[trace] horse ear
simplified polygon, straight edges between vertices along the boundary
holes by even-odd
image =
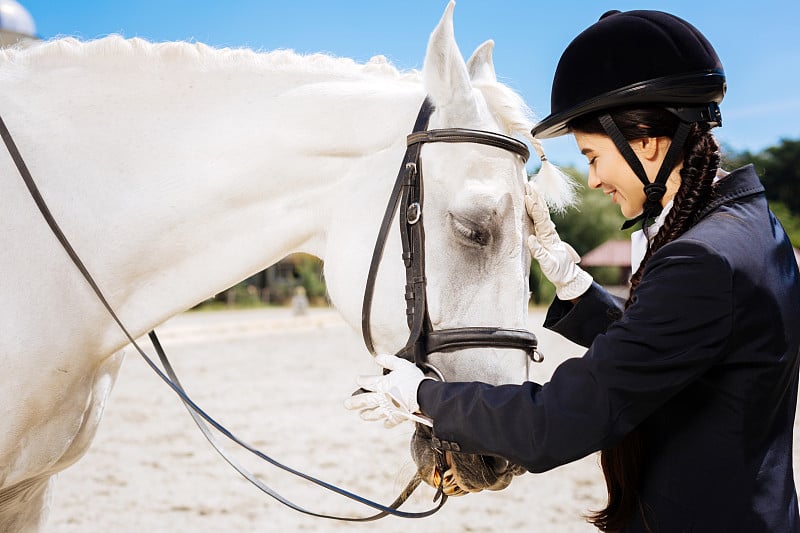
[[[470,79],[473,83],[480,82],[497,82],[492,55],[494,44],[494,40],[487,40],[478,47],[467,62],[467,67]]]
[[[431,99],[436,107],[442,108],[454,102],[461,104],[474,101],[472,97],[472,87],[466,65],[455,41],[452,16],[455,4],[455,0],[451,0],[446,9],[440,22],[431,34],[422,71],[425,87]]]

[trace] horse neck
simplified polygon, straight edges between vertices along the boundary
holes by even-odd
[[[142,316],[132,328],[144,330],[260,270],[292,252],[304,251],[324,258],[328,231],[350,209],[342,192],[365,180],[386,184],[363,190],[357,196],[362,201],[367,190],[383,196],[374,202],[384,203],[404,135],[421,97],[421,84],[363,72],[365,68],[317,57],[326,66],[312,65],[312,59],[278,55],[271,63],[262,54],[240,53],[234,66],[209,57],[204,63],[184,48],[155,55],[131,53],[62,57],[21,66],[0,80],[6,102],[4,116],[24,154],[30,158],[37,180],[57,219],[110,298],[128,316]]]

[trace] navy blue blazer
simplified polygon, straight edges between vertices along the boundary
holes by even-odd
[[[462,452],[497,455],[522,465],[532,472],[542,472],[612,446],[635,427],[641,431],[644,447],[644,475],[641,497],[655,532],[800,532],[800,521],[792,464],[792,436],[798,387],[798,361],[800,357],[800,277],[790,241],[767,205],[763,188],[751,165],[731,173],[715,185],[716,197],[695,226],[656,252],[648,262],[631,306],[621,314],[618,301],[596,284],[575,304],[556,300],[548,311],[545,326],[589,348],[583,357],[565,360],[546,384],[528,383],[493,387],[482,383],[443,383],[427,380],[419,387],[418,398],[422,411],[433,418],[436,438],[459,445]],[[634,523],[625,531],[645,531],[642,523]]]

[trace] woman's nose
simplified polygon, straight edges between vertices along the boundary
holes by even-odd
[[[588,186],[591,188],[595,189],[600,187],[601,185],[601,180],[598,179],[595,172],[592,168],[590,168],[588,178]]]

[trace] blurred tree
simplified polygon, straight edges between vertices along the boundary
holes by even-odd
[[[586,186],[587,176],[572,168],[564,170],[577,179],[580,186],[577,192],[579,201],[575,207],[561,214],[553,213],[552,218],[562,239],[571,244],[581,256],[611,238],[625,238],[629,236],[630,231],[620,234],[620,228],[625,220],[620,211],[619,207],[614,204],[599,190],[593,190]]]
[[[753,153],[749,151],[736,152],[723,145],[723,167],[729,170],[752,163],[766,189],[766,195],[771,208],[785,228],[794,246],[800,246],[800,140],[782,139],[778,145],[769,147],[759,153]]]
[[[323,263],[319,258],[306,254],[297,254],[297,260],[295,264],[295,272],[298,276],[300,285],[304,287],[308,298],[313,303],[321,304],[327,302],[327,293],[323,273]]]
[[[793,246],[800,249],[800,215],[791,212],[785,204],[781,202],[769,202],[770,208],[781,223],[785,230]]]

